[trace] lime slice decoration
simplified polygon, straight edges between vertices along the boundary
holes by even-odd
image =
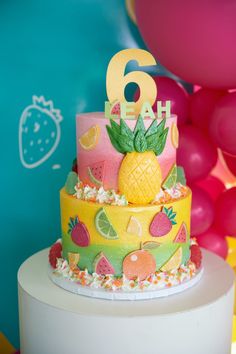
[[[117,233],[113,227],[107,216],[104,208],[100,208],[97,213],[95,217],[95,225],[97,230],[100,234],[102,236],[107,239],[114,240],[119,238]]]
[[[165,189],[169,189],[175,186],[177,179],[177,168],[176,164],[174,164],[171,169],[165,180],[163,181],[162,186]]]

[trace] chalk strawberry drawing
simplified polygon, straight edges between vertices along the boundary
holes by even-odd
[[[21,163],[27,168],[34,168],[40,165],[50,157],[56,149],[59,143],[61,134],[60,123],[62,119],[60,110],[53,108],[53,101],[46,101],[43,96],[38,97],[34,95],[32,99],[33,104],[26,107],[21,116],[19,126],[19,148]]]

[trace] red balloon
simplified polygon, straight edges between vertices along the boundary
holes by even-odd
[[[208,140],[200,130],[192,126],[185,125],[180,128],[180,136],[179,147],[177,151],[177,163],[184,168],[186,176],[188,182],[191,182],[205,178],[210,172],[215,165],[217,161],[217,150],[213,144]]]
[[[203,190],[199,187],[195,185],[191,185],[192,193],[192,197],[191,220],[191,235],[194,236],[198,235],[204,232],[209,229],[209,228],[212,224],[214,219],[214,206],[212,201],[208,194]]]
[[[218,255],[224,259],[226,259],[226,258],[228,254],[228,245],[226,240],[223,234],[218,231],[218,230],[214,228],[210,228],[205,232],[200,235],[197,236],[197,241],[200,246]]]
[[[178,126],[186,122],[188,118],[189,98],[188,94],[182,85],[176,81],[168,77],[164,77],[154,76],[153,79],[155,80],[157,87],[157,100],[162,101],[171,100],[171,113],[178,115]],[[137,89],[134,96],[135,102],[139,96],[139,89]],[[153,106],[154,111],[156,111],[156,102]]]
[[[226,153],[223,153],[223,156],[226,164],[231,173],[236,176],[236,156],[230,155]]]
[[[216,223],[220,230],[225,234],[229,236],[235,236],[236,238],[236,187],[227,190],[222,193],[218,199],[216,203]]]
[[[196,184],[204,190],[210,196],[213,201],[216,201],[217,199],[220,195],[225,189],[225,186],[221,180],[214,176],[210,175],[204,179],[196,182]]]
[[[236,133],[236,118],[235,120],[236,114],[236,92],[231,92],[233,93],[229,93],[220,99],[216,104],[210,119],[209,130],[212,139],[218,147],[228,154],[236,155],[236,139],[235,141]]]
[[[193,124],[205,132],[208,132],[209,120],[213,111],[215,105],[221,97],[227,93],[227,91],[220,91],[203,88],[202,88],[190,96],[190,118]]]
[[[147,45],[159,61],[168,69],[186,81],[205,87],[218,88],[236,88],[236,46],[234,45],[236,36],[236,3],[232,0],[177,0],[135,0],[135,10],[139,29]]]

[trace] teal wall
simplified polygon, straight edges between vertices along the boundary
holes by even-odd
[[[52,244],[60,235],[59,202],[58,191],[63,184],[67,173],[75,156],[75,112],[102,110],[105,97],[105,75],[108,62],[115,52],[128,47],[144,47],[136,27],[127,17],[124,0],[3,0],[0,3],[0,118],[1,122],[0,137],[0,156],[1,166],[0,170],[1,196],[1,261],[0,328],[16,347],[19,346],[17,300],[17,271],[21,263],[32,254]],[[53,100],[55,107],[60,109],[64,119],[61,123],[62,134],[58,147],[50,158],[38,167],[30,169],[23,166],[19,157],[18,136],[20,116],[25,107],[31,104],[33,95],[44,95],[46,99]],[[51,169],[54,164],[60,165],[60,169]],[[163,69],[159,66],[158,73],[164,73]]]

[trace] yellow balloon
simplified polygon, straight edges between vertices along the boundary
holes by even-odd
[[[232,342],[236,342],[236,317],[234,314],[233,319],[233,329],[232,338]]]
[[[227,259],[226,260],[231,267],[236,268],[236,238],[234,237],[227,237],[226,240],[227,238],[228,247],[229,247]]]
[[[126,6],[127,12],[131,20],[136,24],[137,24],[137,21],[135,11],[135,0],[126,0]]]

